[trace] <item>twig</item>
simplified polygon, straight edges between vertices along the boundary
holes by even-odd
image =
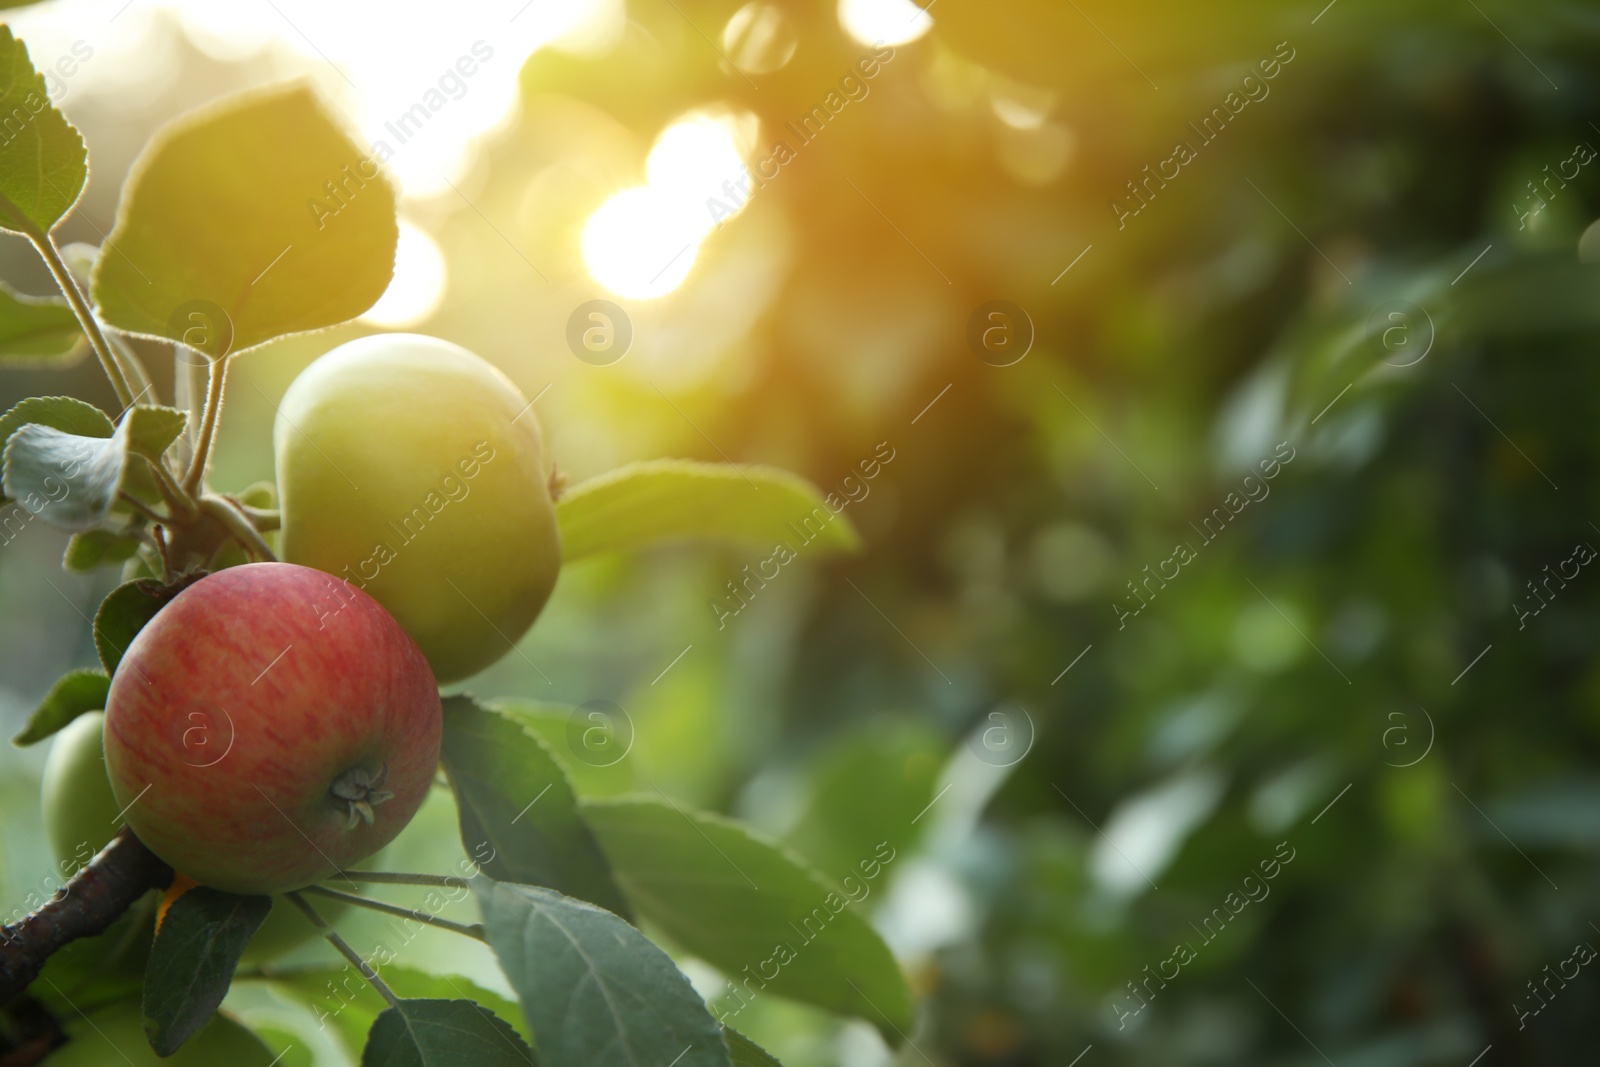
[[[135,396],[122,367],[105,338],[88,304],[50,235],[35,224],[7,199],[1,198],[0,209],[10,216],[7,220],[19,229],[41,255],[72,309],[110,380],[119,402],[125,407],[132,406]]]
[[[119,501],[129,506],[153,523],[160,524],[167,524],[169,520],[124,490],[117,490],[117,496]]]
[[[486,940],[482,924],[463,924],[418,910],[391,904],[381,901],[320,886],[306,886],[305,891],[398,917],[409,918],[474,938],[480,941]]]
[[[126,340],[114,333],[107,333],[106,339],[119,358],[119,365],[130,378],[130,388],[135,389],[134,396],[136,400],[154,391],[153,383],[142,361]],[[152,402],[159,400],[159,396],[152,396]]]
[[[156,485],[164,500],[175,516],[180,513],[193,517],[198,514],[198,507],[193,497],[185,491],[162,461],[141,457],[145,459],[152,472]]]
[[[223,525],[233,537],[241,543],[249,554],[258,561],[276,561],[276,556],[252,524],[233,503],[222,497],[208,494],[201,497],[200,510]]]
[[[239,502],[235,497],[225,497],[247,518],[258,531],[263,532],[275,531],[281,528],[281,512],[276,509],[266,509],[253,507]]]
[[[164,581],[171,583],[174,577],[164,529],[161,525],[156,525],[151,532],[153,541],[162,564]]]
[[[149,889],[165,887],[172,879],[172,869],[152,853],[129,830],[125,829],[83,867],[48,901],[31,914],[0,929],[0,1006],[19,995],[38,975],[48,957],[72,941],[102,933]]]
[[[192,494],[200,490],[207,465],[222,401],[229,357],[225,355],[210,359],[208,366],[207,394],[199,434],[189,469],[183,481],[184,488]]]
[[[372,883],[414,885],[453,888],[466,887],[467,879],[457,876],[445,876],[391,872],[347,871],[338,872],[339,878],[347,880]]]
[[[367,979],[392,1007],[399,1008],[399,999],[389,986],[380,979],[375,971],[315,910],[297,891],[285,894],[290,901],[295,904],[322,933],[325,938]]]

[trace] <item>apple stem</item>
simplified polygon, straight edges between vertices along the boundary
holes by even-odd
[[[169,583],[174,579],[173,571],[165,533],[163,525],[157,524],[151,529],[151,537],[162,564],[164,580]]]
[[[183,482],[186,491],[193,494],[199,491],[203,481],[222,403],[229,356],[225,355],[210,360],[208,367],[207,392],[200,429],[191,463]]]
[[[117,355],[119,364],[129,382],[130,389],[135,390],[135,401],[149,396],[148,403],[158,403],[159,397],[155,394],[154,385],[141,359],[125,339],[113,332],[104,334],[109,347]]]
[[[252,525],[260,532],[266,532],[281,529],[281,512],[277,509],[262,509],[243,504],[231,497],[226,497],[231,502],[251,521]]]
[[[200,510],[224,526],[232,537],[241,543],[247,552],[257,561],[275,562],[276,556],[252,524],[230,501],[223,497],[207,494],[201,497],[199,504]]]
[[[117,494],[118,500],[144,516],[149,521],[159,526],[166,524],[169,520],[149,507],[141,501],[124,491],[119,490]]]
[[[301,891],[316,894],[397,917],[408,918],[470,937],[480,941],[485,941],[484,927],[480,924],[463,924],[421,911],[321,886],[312,885]]]
[[[357,871],[339,871],[339,877],[347,880],[381,884],[394,884],[456,888],[461,888],[467,885],[466,879],[458,876],[447,876],[393,872]]]
[[[146,459],[147,464],[153,475],[157,487],[173,516],[186,515],[191,517],[198,514],[196,502],[181,486],[164,462]]]
[[[399,999],[390,987],[378,977],[376,972],[315,910],[298,892],[288,892],[285,896],[300,909],[337,951],[347,959],[392,1007],[399,1007]]]
[[[51,235],[29,221],[6,199],[2,204],[14,218],[9,220],[16,224],[43,259],[78,320],[111,383],[119,401],[125,408],[132,407],[137,399],[120,362],[108,343],[87,301],[61,256]]]

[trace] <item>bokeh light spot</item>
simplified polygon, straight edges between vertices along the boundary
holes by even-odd
[[[699,244],[718,222],[742,210],[752,186],[732,121],[697,113],[673,123],[659,135],[646,160],[646,185],[621,191],[602,204],[586,222],[582,239],[583,261],[594,279],[618,295],[638,299],[657,298],[677,288],[685,279],[696,258]]]
[[[886,44],[891,46],[909,43],[925,35],[933,26],[933,19],[921,6],[909,0],[840,0],[838,11],[840,23],[849,35],[862,44],[871,45]]]
[[[409,327],[426,320],[438,307],[443,297],[447,276],[447,269],[442,252],[429,234],[403,219],[399,224],[394,275],[388,287],[374,306],[360,317],[364,322],[388,328]]]

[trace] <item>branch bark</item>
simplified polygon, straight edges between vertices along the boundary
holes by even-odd
[[[174,876],[171,868],[153,854],[129,830],[125,829],[70,879],[51,899],[31,914],[0,929],[0,1005],[5,1005],[24,990],[37,976],[49,956],[74,940],[103,932],[149,889],[166,887]]]

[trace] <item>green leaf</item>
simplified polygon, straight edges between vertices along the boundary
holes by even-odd
[[[390,282],[397,234],[395,193],[386,176],[337,123],[309,85],[299,82],[234,96],[177,119],[157,133],[131,170],[108,244],[121,254],[100,256],[93,271],[92,294],[106,321],[124,331],[184,343],[213,357],[247,349],[285,335],[328,327],[355,317],[372,306]]]
[[[128,466],[127,431],[131,420],[124,420],[110,438],[76,435],[35,423],[19,427],[5,442],[0,482],[6,497],[19,503],[27,512],[67,530],[85,530],[103,521],[114,503]]]
[[[273,906],[268,896],[241,896],[201,886],[182,893],[168,909],[159,926],[147,963],[142,1008],[145,1030],[153,1050],[162,1057],[171,1055],[192,1035],[209,1021],[228,991],[239,957]]]
[[[778,1061],[753,1041],[739,1032],[730,1028],[724,1028],[723,1036],[733,1067],[783,1067]]]
[[[23,730],[13,737],[12,743],[20,747],[34,744],[56,733],[79,715],[104,708],[109,688],[109,676],[100,670],[80,669],[69,672],[57,681],[31,715]]]
[[[857,865],[883,842],[895,850],[907,848],[932,820],[917,821],[934,796],[938,774],[948,755],[948,743],[942,733],[928,724],[907,720],[869,720],[839,737],[821,754],[808,776],[809,802],[783,840],[835,882],[847,876],[862,877]]]
[[[4,282],[0,282],[0,365],[11,367],[38,364],[65,365],[77,361],[89,350],[75,315],[64,298],[31,296],[19,293]]]
[[[114,676],[116,668],[129,645],[140,630],[173,598],[204,575],[195,572],[169,585],[155,579],[139,579],[121,584],[103,600],[96,613],[93,630],[96,649],[107,674]]]
[[[381,1012],[371,1030],[361,1061],[362,1067],[528,1067],[535,1063],[531,1050],[512,1027],[485,1008],[468,1000],[436,999],[405,999]]]
[[[80,134],[50,102],[43,77],[33,68],[25,45],[14,37],[8,25],[0,25],[0,86],[0,114],[11,116],[6,131],[9,139],[0,146],[0,227],[15,232],[48,232],[75,205],[87,179],[87,152]],[[9,125],[19,113],[24,119],[15,131]]]
[[[320,1029],[330,1025],[351,1057],[360,1056],[374,1022],[387,1006],[378,993],[349,965],[338,967],[321,967],[272,972],[269,983],[275,991],[306,1006],[316,1016]],[[431,974],[370,959],[388,986],[404,999],[469,999],[483,1005],[525,1037],[529,1030],[518,1005],[459,976]]]
[[[666,954],[625,921],[604,910],[544,888],[498,882],[480,875],[471,882],[483,910],[487,940],[521,1001],[545,1067],[639,1067],[653,1063],[678,1067],[731,1067],[718,1025],[684,976]]]
[[[33,423],[51,427],[67,433],[91,437],[111,437],[115,431],[115,426],[107,415],[92,405],[73,397],[32,397],[19,402],[0,417],[0,454],[13,434],[24,425]],[[9,498],[0,493],[0,504],[8,502]]]
[[[74,573],[87,573],[100,567],[121,564],[136,554],[141,544],[137,536],[100,529],[92,529],[73,534],[69,541],[63,557],[63,568]]]
[[[127,417],[131,424],[128,434],[128,449],[153,461],[158,461],[184,431],[188,416],[184,411],[168,407],[139,405],[131,409]]]
[[[689,538],[745,542],[768,548],[784,542],[795,552],[857,551],[861,542],[850,521],[827,506],[819,489],[801,477],[773,467],[724,465],[680,460],[659,460],[627,465],[582,483],[565,493],[556,505],[564,558],[569,561],[604,552],[633,550],[654,541]]]
[[[580,797],[624,795],[637,792],[643,785],[632,756],[630,726],[626,723],[613,723],[606,713],[518,698],[495,698],[486,705],[509,716],[538,735],[557,762]]]
[[[497,880],[547,886],[626,916],[631,914],[591,830],[577,813],[574,793],[561,768],[534,732],[505,714],[476,704],[469,696],[445,697],[442,760],[457,801],[463,842],[469,854],[479,857],[492,848],[492,858],[479,860],[483,871]]]
[[[685,810],[652,797],[585,801],[581,810],[595,830],[622,886],[643,917],[655,923],[681,947],[731,975],[758,975],[756,989],[867,1019],[894,1045],[912,1025],[913,1004],[910,991],[887,945],[851,905],[880,890],[884,864],[894,860],[894,854],[860,857],[868,865],[845,883],[849,899],[791,853],[722,817]]]

